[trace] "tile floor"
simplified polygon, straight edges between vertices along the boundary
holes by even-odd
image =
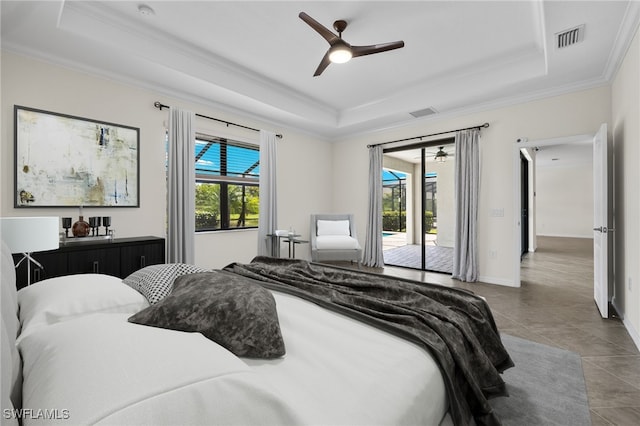
[[[538,251],[524,256],[521,272],[522,285],[520,289],[480,283],[467,284],[453,280],[447,275],[386,266],[383,273],[418,280],[471,289],[475,292],[487,298],[499,328],[505,333],[541,343],[574,351],[581,355],[593,425],[640,425],[640,353],[619,319],[601,319],[593,300],[592,239],[538,237]]]
[[[406,245],[382,251],[385,265],[389,265],[420,269],[422,268],[422,247],[419,245]],[[453,248],[440,246],[428,245],[425,248],[426,253],[425,258],[425,269],[433,271],[451,274],[453,270]]]

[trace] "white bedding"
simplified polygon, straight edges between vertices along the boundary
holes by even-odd
[[[392,335],[289,295],[274,293],[287,353],[284,358],[273,360],[241,359],[199,334],[167,330],[127,323],[128,313],[90,311],[66,316],[58,312],[56,321],[27,331],[18,345],[24,360],[23,406],[26,411],[42,409],[55,410],[60,424],[268,424],[272,425],[301,424],[425,424],[429,425],[441,423],[447,408],[444,383],[437,365],[423,349]],[[25,418],[22,424],[55,424],[48,418]],[[60,294],[57,300],[73,297],[73,285],[62,285],[67,294]],[[122,289],[114,287],[122,304]]]
[[[24,419],[23,425],[40,424],[154,424],[298,424],[298,420],[266,382],[243,362],[225,349],[213,343],[198,333],[185,333],[127,323],[127,314],[93,314],[56,324],[28,335],[18,344],[24,361],[23,408],[65,410],[67,419],[62,414],[53,422],[49,419]]]
[[[273,292],[277,302],[281,327],[288,353],[283,361],[244,360],[247,364],[264,375],[275,388],[302,413],[307,424],[356,425],[438,425],[447,410],[444,382],[436,363],[428,353],[414,344],[345,316],[321,308],[314,304],[289,295]]]

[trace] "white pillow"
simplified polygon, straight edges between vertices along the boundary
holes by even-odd
[[[150,305],[144,296],[130,287],[123,284],[121,278],[102,274],[77,274],[57,277],[40,281],[18,291],[19,316],[22,327],[21,338],[39,328],[85,315],[96,313],[123,313],[134,314]]]
[[[317,236],[326,235],[343,235],[350,236],[349,220],[317,220]]]

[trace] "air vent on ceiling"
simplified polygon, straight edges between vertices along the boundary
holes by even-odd
[[[434,114],[437,112],[434,108],[429,107],[424,109],[411,112],[410,113],[413,117],[417,118],[426,116]]]
[[[584,29],[585,27],[584,24],[558,33],[556,33],[556,46],[558,49],[567,47],[583,41],[584,37]]]

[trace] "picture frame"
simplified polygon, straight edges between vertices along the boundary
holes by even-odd
[[[14,208],[52,207],[140,207],[140,128],[21,106],[14,104]]]

